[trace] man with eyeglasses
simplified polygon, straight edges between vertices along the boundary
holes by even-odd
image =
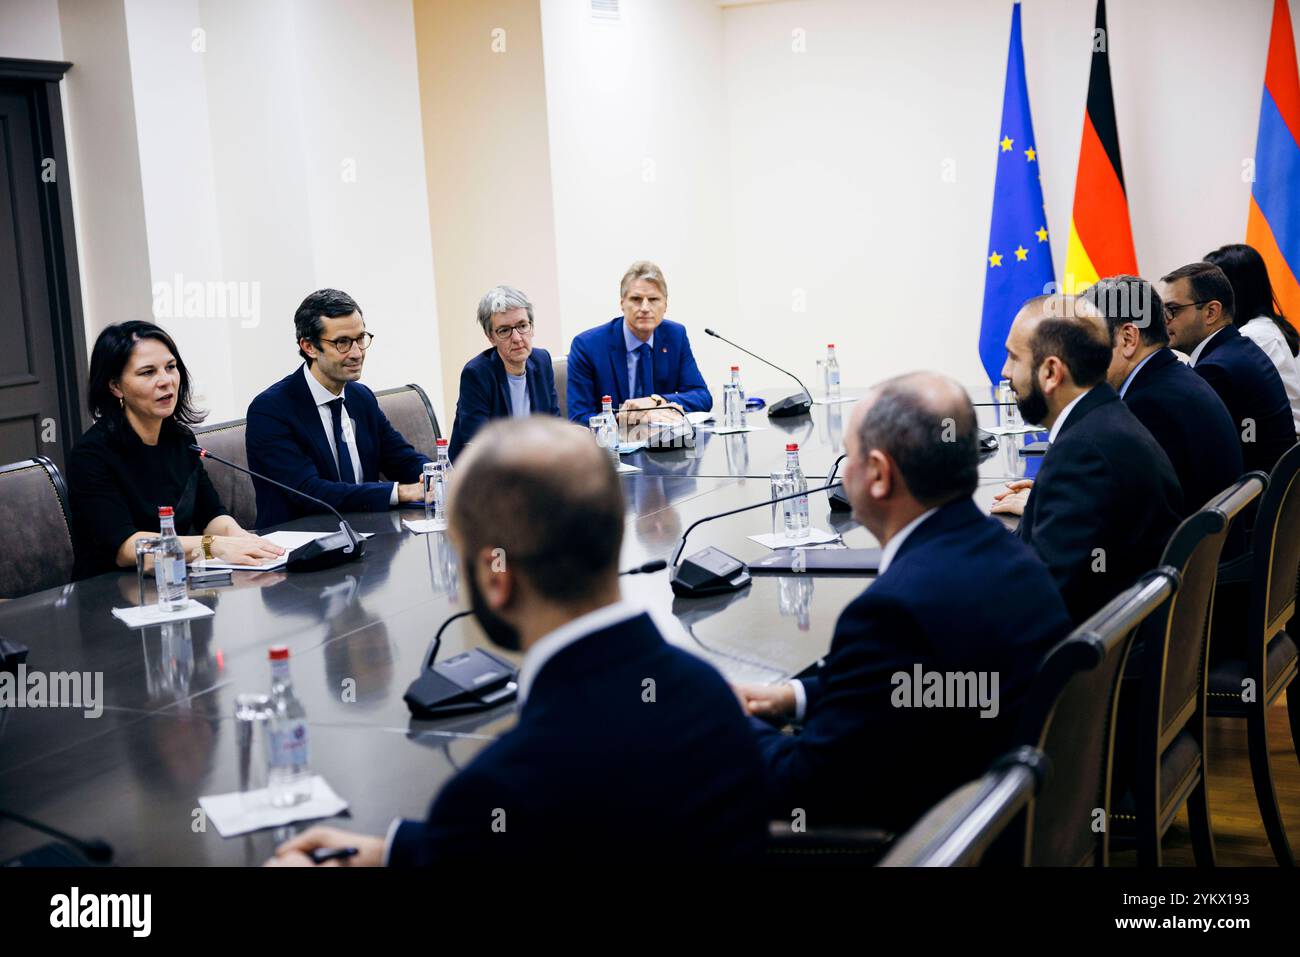
[[[295,331],[303,366],[258,395],[249,406],[246,429],[246,446],[249,468],[326,502],[341,511],[381,511],[403,502],[423,501],[420,478],[427,457],[416,451],[389,423],[371,390],[358,382],[373,335],[367,332],[361,308],[348,294],[334,289],[321,289],[306,297],[295,313]],[[255,482],[259,530],[317,511],[311,503],[264,482]],[[380,472],[398,481],[379,481]]]
[[[1159,293],[1163,301],[1171,346],[1189,354],[1193,368],[1218,394],[1227,407],[1240,440],[1244,469],[1270,472],[1279,458],[1297,441],[1284,384],[1268,355],[1238,330],[1233,321],[1235,302],[1231,283],[1219,267],[1202,261],[1178,268],[1162,278]]]
[[[521,418],[533,414],[560,415],[550,352],[533,347],[534,321],[533,306],[523,293],[509,286],[492,287],[480,300],[476,317],[491,346],[467,362],[462,372],[456,411],[449,448],[449,456],[454,461],[465,447],[490,419],[511,417]]]

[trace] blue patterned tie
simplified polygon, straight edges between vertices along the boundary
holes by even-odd
[[[344,401],[341,397],[330,402],[335,449],[337,453],[339,481],[355,485],[356,479],[349,448],[344,440],[341,415]]]
[[[638,356],[637,371],[637,391],[633,398],[647,397],[654,394],[653,359],[653,353],[649,343],[643,343],[635,350]]]

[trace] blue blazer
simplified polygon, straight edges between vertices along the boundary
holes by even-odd
[[[567,406],[570,419],[585,426],[591,417],[600,413],[602,395],[611,395],[615,409],[630,398],[640,398],[629,394],[627,352],[623,331],[624,319],[620,316],[603,325],[588,330],[575,337],[570,347],[567,375]],[[709,411],[714,402],[694,359],[684,325],[664,319],[654,332],[653,371],[654,391],[669,401],[679,403],[685,411]]]
[[[1125,404],[1153,436],[1169,458],[1183,490],[1184,515],[1191,514],[1234,483],[1243,473],[1242,446],[1232,418],[1222,400],[1202,378],[1166,348],[1153,354],[1133,378],[1123,397]]]
[[[1070,630],[1069,615],[1046,566],[997,520],[983,514],[968,497],[944,505],[909,534],[888,568],[838,617],[830,650],[813,676],[803,680],[807,701],[801,734],[789,736],[752,717],[767,769],[773,816],[789,820],[794,807],[806,810],[808,826],[843,823],[903,829],[956,787],[982,774],[993,759],[1010,747],[1028,685],[1045,653]],[[894,700],[905,686],[893,676],[902,673],[913,679],[917,666],[926,672],[997,673],[997,716],[980,718],[980,707],[899,707]]]
[[[1074,621],[1082,622],[1147,571],[1156,567],[1169,538],[1184,514],[1182,488],[1168,457],[1152,435],[1108,384],[1101,382],[1080,399],[1066,419],[1042,461],[1017,531],[1024,542],[1031,545],[1051,570]]]
[[[539,670],[516,723],[447,783],[434,801],[426,821],[402,821],[393,833],[388,864],[398,866],[486,863],[572,864],[603,860],[624,869],[630,860],[645,863],[749,857],[760,853],[768,833],[761,757],[730,687],[708,663],[666,643],[646,613],[582,637],[560,651]],[[646,700],[647,679],[654,679],[654,700]]]
[[[512,409],[506,369],[495,348],[489,348],[468,362],[462,370],[459,393],[449,447],[449,456],[454,461],[460,452],[489,419],[511,417]],[[552,360],[548,351],[535,347],[526,361],[526,383],[532,414],[560,415],[555,387]]]
[[[1235,326],[1229,325],[1210,338],[1193,369],[1217,392],[1229,411],[1240,441],[1244,466],[1247,471],[1258,469],[1269,474],[1278,460],[1296,441],[1294,419],[1288,419],[1290,406],[1280,375],[1270,359],[1254,342],[1242,335]],[[1253,421],[1255,426],[1253,441],[1243,441],[1247,420]]]
[[[247,416],[246,447],[249,468],[327,502],[341,512],[388,510],[393,482],[416,483],[428,458],[415,450],[390,424],[370,389],[357,382],[348,382],[343,391],[344,406],[354,424],[362,474],[357,485],[338,481],[337,463],[331,454],[321,417],[300,368],[259,394],[250,405]],[[267,483],[255,481],[258,529],[267,528],[300,516],[318,513],[322,510]],[[381,472],[389,481],[378,480]]]

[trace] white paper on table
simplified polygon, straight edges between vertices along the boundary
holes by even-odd
[[[162,611],[155,602],[147,605],[112,609],[113,616],[124,622],[129,627],[136,628],[176,621],[206,617],[214,614],[213,609],[191,598],[177,611]]]
[[[312,796],[305,802],[288,807],[277,807],[270,804],[269,789],[246,792],[234,792],[200,797],[199,802],[207,817],[215,826],[222,837],[230,837],[271,827],[281,826],[296,822],[336,816],[348,808],[347,802],[338,796],[320,775],[312,776]]]
[[[766,426],[723,427],[715,426],[710,431],[716,435],[723,435],[741,433],[745,433],[754,431],[767,430]]]
[[[315,540],[337,533],[337,529],[330,531],[274,531],[260,537],[286,550],[284,555],[256,564],[240,564],[213,559],[202,562],[201,566],[205,571],[218,570],[227,570],[236,571],[243,570],[266,571],[279,569],[287,563],[288,554],[296,548]],[[358,533],[358,537],[364,539],[371,537],[373,533]],[[200,567],[200,563],[190,562],[191,567]]]
[[[410,519],[403,519],[403,524],[414,533],[419,534],[425,534],[433,532],[446,530],[448,526],[447,520],[429,519],[412,520]]]
[[[626,463],[620,463],[617,470],[619,474],[642,471],[641,469]]]
[[[770,549],[800,547],[823,544],[834,541],[840,538],[839,533],[811,527],[807,536],[800,538],[789,538],[784,533],[752,535],[748,536],[750,540]]]
[[[813,404],[818,405],[825,405],[838,404],[857,401],[857,397],[841,397],[832,398],[824,397],[818,397],[813,399]]]
[[[1048,431],[1043,429],[1041,425],[988,425],[986,426],[979,426],[979,430],[996,436],[1017,435]]]
[[[687,421],[694,425],[698,426],[715,420],[714,414],[709,411],[699,411],[686,413],[685,417]]]

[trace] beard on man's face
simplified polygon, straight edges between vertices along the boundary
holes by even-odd
[[[1048,411],[1046,399],[1039,385],[1036,375],[1031,377],[1030,392],[1023,396],[1016,394],[1016,404],[1025,422],[1031,424],[1041,424],[1046,418]]]
[[[492,611],[488,606],[478,585],[472,569],[466,566],[462,568],[462,573],[468,584],[471,608],[481,627],[493,643],[509,651],[520,651],[523,641],[518,631],[511,625]]]

